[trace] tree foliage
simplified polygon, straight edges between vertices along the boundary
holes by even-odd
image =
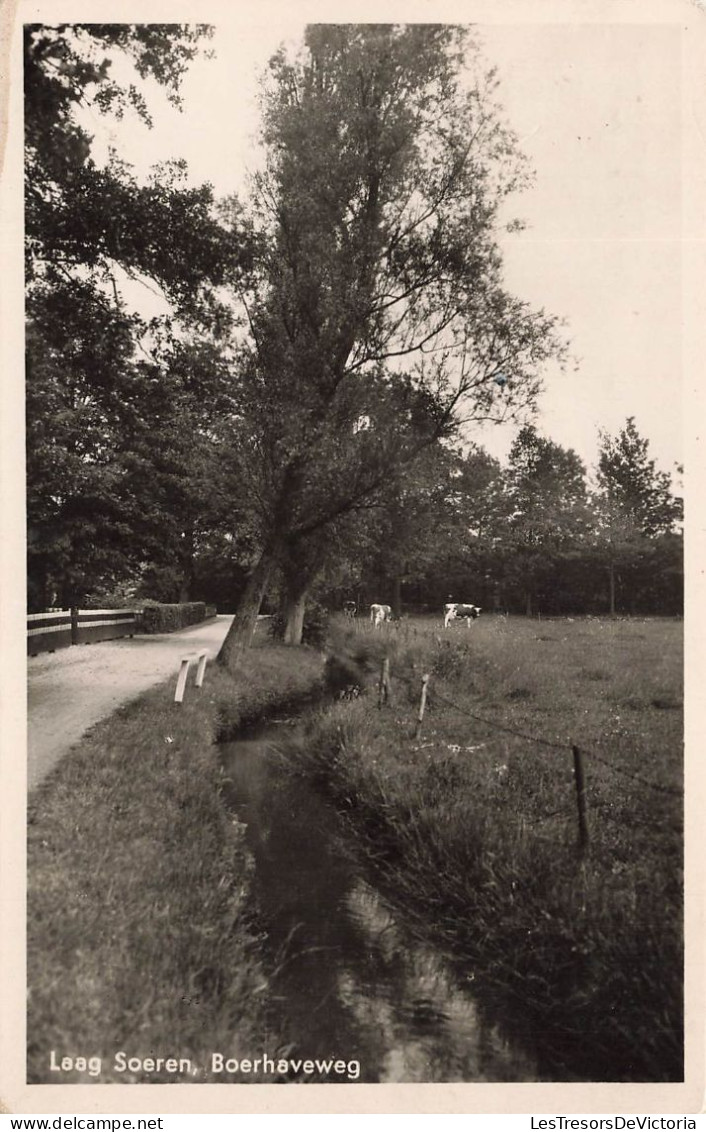
[[[618,587],[622,578],[625,597],[632,606],[646,588],[654,594],[661,588],[656,583],[656,574],[667,580],[667,589],[672,590],[680,571],[681,555],[680,539],[675,531],[683,516],[681,500],[674,495],[670,476],[656,467],[655,460],[649,457],[649,441],[638,433],[634,417],[630,417],[615,437],[602,430],[597,473],[597,490],[594,497],[596,524],[596,554],[607,575],[609,587],[608,599],[609,611],[615,614]],[[643,577],[651,571],[653,576],[648,585]]]
[[[600,433],[601,442],[597,471],[599,511],[609,531],[619,529],[649,538],[672,531],[682,517],[681,501],[674,496],[671,478],[668,473],[657,469],[655,460],[649,457],[649,441],[638,433],[634,417],[629,417],[624,427],[612,438],[605,430]]]
[[[92,158],[92,138],[77,113],[82,107],[122,117],[129,109],[149,125],[149,110],[137,86],[118,81],[112,77],[115,51],[132,58],[138,77],[150,76],[163,86],[168,98],[177,102],[180,79],[208,30],[204,25],[58,25],[26,25],[24,36],[25,149],[25,214],[27,273],[30,295],[40,286],[58,286],[77,275],[113,287],[116,270],[158,281],[171,297],[183,299],[206,279],[222,281],[239,250],[212,216],[212,190],[207,186],[187,190],[180,182],[184,167],[178,163],[158,170],[149,184],[140,186],[115,153],[104,168]]]
[[[534,426],[526,426],[520,430],[510,452],[507,478],[511,512],[509,518],[505,574],[516,584],[520,582],[524,590],[526,612],[531,614],[538,590],[556,583],[555,569],[557,561],[569,551],[584,543],[589,525],[584,465],[573,450],[567,449],[540,435]]]
[[[82,108],[120,116],[132,111],[149,124],[149,111],[139,89],[139,77],[152,76],[177,103],[180,79],[207,31],[203,26],[75,24],[25,27],[25,200],[27,307],[27,441],[30,602],[41,607],[54,592],[63,603],[134,568],[143,558],[167,553],[187,495],[193,499],[195,453],[203,450],[206,406],[214,415],[217,407],[202,384],[197,427],[189,385],[197,381],[198,362],[187,378],[180,344],[185,320],[191,331],[213,339],[225,317],[212,289],[246,269],[249,252],[242,230],[227,229],[215,218],[211,188],[187,188],[179,163],[157,169],[144,185],[114,153],[104,168],[95,163]],[[160,294],[165,315],[152,318],[136,313],[123,296],[126,278]],[[134,63],[136,85],[113,78],[114,61],[122,54]]]

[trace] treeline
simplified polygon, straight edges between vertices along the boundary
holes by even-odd
[[[555,319],[517,299],[504,288],[499,240],[509,197],[528,182],[526,163],[496,101],[497,77],[482,60],[469,29],[443,25],[312,25],[296,53],[275,53],[263,84],[261,141],[266,159],[243,199],[217,200],[210,186],[191,187],[183,161],[156,168],[144,184],[116,152],[99,165],[81,111],[151,120],[139,80],[151,77],[178,104],[182,75],[210,38],[206,26],[79,24],[25,27],[28,608],[131,600],[205,600],[237,614],[224,652],[250,640],[258,612],[279,610],[285,641],[297,644],[321,603],[331,608],[350,598],[388,601],[397,608],[437,607],[450,597],[517,611],[626,610],[675,613],[681,608],[679,510],[668,476],[657,471],[632,419],[617,437],[603,436],[600,461],[589,477],[577,456],[524,425],[505,466],[460,442],[476,422],[530,419],[548,362],[562,362],[566,349]],[[134,65],[135,83],[112,77],[116,58]],[[152,296],[150,316],[125,297],[137,288]]]
[[[601,433],[598,462],[589,473],[576,453],[544,437],[531,425],[520,429],[504,466],[478,447],[463,454],[444,453],[425,469],[429,478],[407,483],[405,491],[392,501],[374,536],[378,549],[360,569],[360,592],[365,601],[374,593],[398,609],[440,609],[447,600],[467,600],[487,609],[527,614],[594,613],[646,613],[675,615],[682,612],[682,503],[668,474],[658,469],[631,417],[615,437]]]
[[[355,600],[364,615],[371,601],[387,601],[397,613],[439,611],[448,600],[469,600],[490,611],[530,614],[614,613],[680,615],[683,608],[682,503],[668,474],[658,469],[631,417],[615,437],[602,433],[597,466],[589,473],[576,453],[544,437],[531,425],[520,429],[505,465],[476,445],[463,453],[440,446],[428,453],[411,474],[359,518],[355,534],[332,568],[321,576],[312,596],[326,609],[341,609],[345,601]],[[275,590],[271,608],[278,608]]]

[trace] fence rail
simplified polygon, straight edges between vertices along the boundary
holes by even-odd
[[[29,655],[36,655],[42,652],[51,651],[72,645],[72,620],[70,610],[28,615],[27,620],[27,647]]]
[[[77,644],[84,644],[127,636],[132,637],[138,630],[139,611],[132,609],[77,610],[73,609],[27,615],[27,653],[33,656],[42,652],[51,651]]]

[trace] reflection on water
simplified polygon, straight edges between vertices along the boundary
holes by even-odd
[[[239,819],[247,824],[247,840],[255,860],[253,896],[266,937],[263,959],[271,979],[271,991],[287,1019],[299,1054],[306,1058],[329,1057],[361,1060],[361,1080],[373,1082],[530,1081],[538,1079],[535,1060],[509,1043],[481,1011],[470,990],[460,987],[439,955],[411,937],[373,888],[361,876],[352,855],[346,854],[337,813],[305,781],[286,775],[271,746],[279,734],[272,727],[266,737],[229,743],[222,749],[226,772],[232,782],[228,799]]]

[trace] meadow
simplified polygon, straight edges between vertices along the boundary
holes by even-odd
[[[333,796],[379,884],[423,934],[445,947],[493,1010],[538,1051],[549,1080],[680,1080],[682,1071],[682,625],[672,620],[535,619],[482,617],[468,629],[459,623],[444,631],[438,618],[419,618],[380,631],[338,622],[329,638],[328,682],[343,698],[314,717],[294,764]],[[583,751],[589,842],[584,852],[579,845],[573,746]],[[428,705],[420,736],[414,736],[422,673],[429,673]],[[381,706],[376,685],[385,655],[390,661],[392,697]]]

